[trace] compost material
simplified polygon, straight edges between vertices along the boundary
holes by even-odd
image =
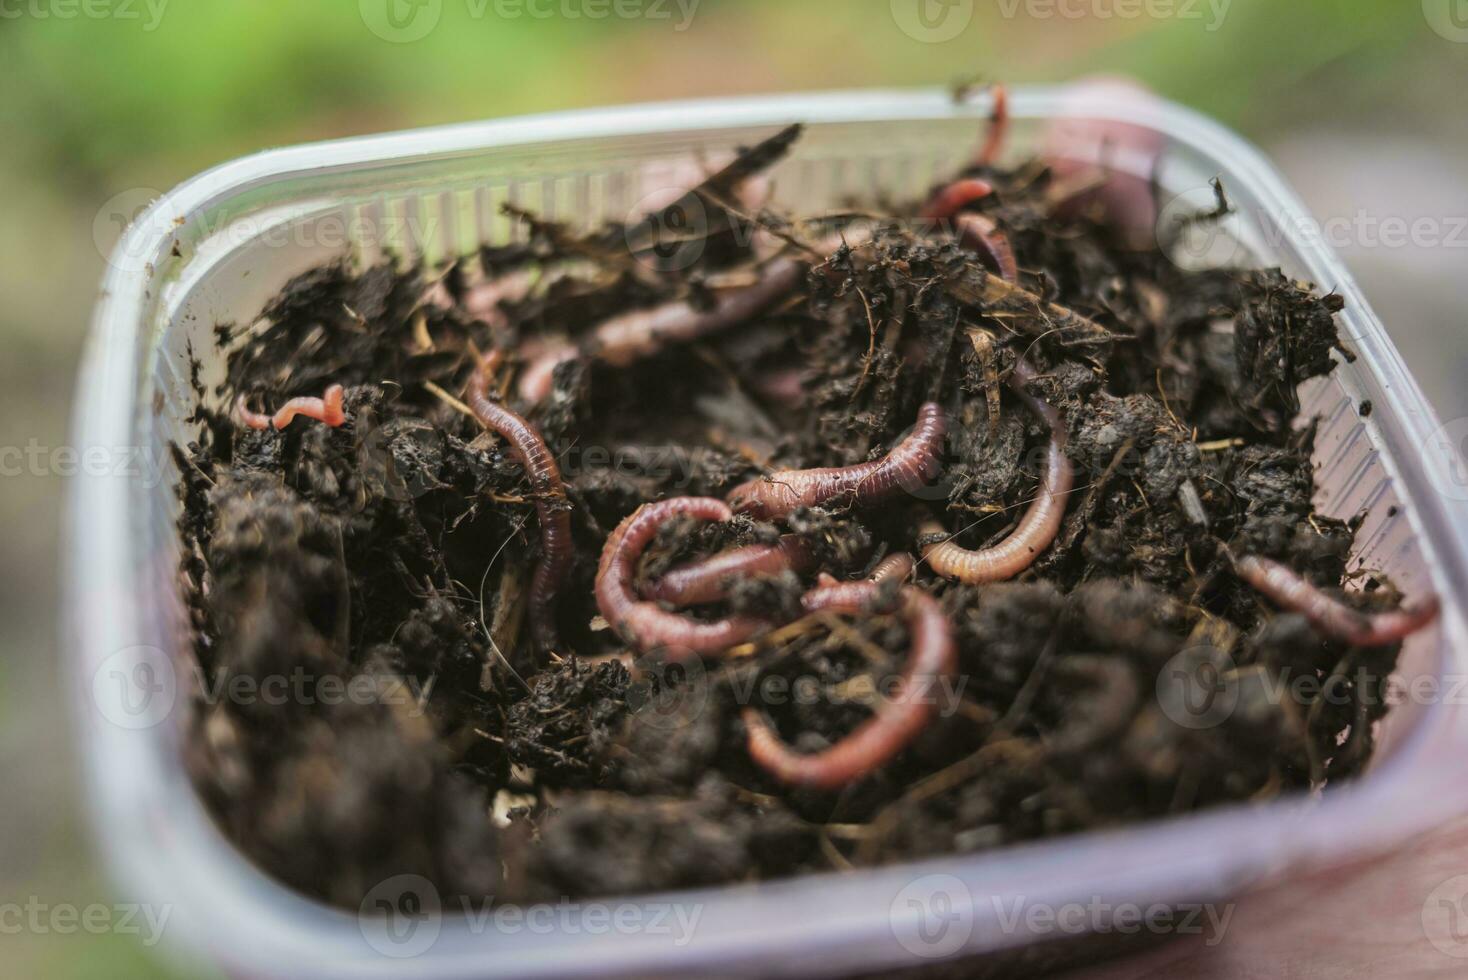
[[[799,142],[798,126],[772,136],[658,211],[590,230],[517,211],[519,238],[443,269],[325,266],[293,279],[253,324],[220,327],[229,377],[205,398],[199,439],[179,449],[183,578],[200,678],[185,749],[193,777],[225,832],[258,863],[299,891],[354,910],[375,885],[398,874],[425,875],[445,898],[517,903],[744,882],[958,853],[1332,786],[1364,765],[1402,637],[1432,620],[1430,596],[1407,605],[1382,576],[1346,569],[1356,525],[1315,511],[1311,419],[1299,419],[1298,385],[1337,363],[1339,299],[1270,269],[1182,270],[1159,244],[1139,250],[1102,172],[1060,180],[1049,159],[1000,166],[1001,123],[965,171],[912,202],[854,200],[838,215],[771,206],[769,170]]]

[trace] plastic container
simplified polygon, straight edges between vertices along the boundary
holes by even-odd
[[[928,90],[804,95],[632,107],[504,120],[274,150],[219,167],[184,184],[135,223],[113,254],[84,360],[75,425],[77,447],[138,447],[169,464],[162,482],[92,475],[73,484],[67,545],[67,625],[96,831],[128,898],[173,907],[167,936],[230,972],[248,976],[415,977],[749,974],[816,976],[932,963],[944,957],[1012,951],[1058,936],[1015,927],[1008,914],[1019,905],[1218,902],[1277,875],[1380,853],[1468,807],[1468,782],[1460,778],[1468,724],[1459,696],[1404,703],[1387,716],[1371,771],[1318,799],[1294,797],[973,855],[672,896],[701,915],[690,942],[669,934],[600,932],[573,915],[550,930],[485,928],[452,913],[426,919],[433,941],[382,952],[365,921],[295,895],[246,861],[214,827],[179,763],[187,705],[171,444],[191,436],[190,349],[210,390],[224,375],[214,324],[252,320],[288,277],[343,255],[370,262],[388,253],[435,262],[512,235],[497,206],[506,199],[547,214],[621,218],[647,190],[655,168],[748,144],[788,121],[809,123],[807,135],[775,173],[778,198],[809,212],[854,196],[916,197],[964,159],[990,108],[984,100],[956,106],[946,93]],[[1160,185],[1193,198],[1220,174],[1238,210],[1229,230],[1261,260],[1344,294],[1343,328],[1360,359],[1308,387],[1304,411],[1322,417],[1317,453],[1326,511],[1342,516],[1370,508],[1359,536],[1359,562],[1389,573],[1409,594],[1435,590],[1448,600],[1439,626],[1410,640],[1400,662],[1403,679],[1464,676],[1463,594],[1468,575],[1468,498],[1455,449],[1340,261],[1308,233],[1308,215],[1260,153],[1218,125],[1173,105],[1081,100],[1059,89],[1016,91],[1013,155],[1035,147],[1043,123],[1061,113],[1127,122],[1160,135],[1166,148]]]

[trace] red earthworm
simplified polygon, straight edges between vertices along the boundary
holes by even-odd
[[[703,309],[684,299],[647,309],[635,310],[606,320],[592,331],[591,345],[597,358],[619,367],[654,354],[670,343],[684,342],[725,329],[759,314],[796,288],[805,272],[806,264],[790,257],[772,261],[755,284],[721,291],[711,305]],[[538,402],[549,394],[555,367],[580,355],[577,344],[567,343],[550,348],[532,359],[520,378],[519,393],[528,402]]]
[[[974,213],[959,214],[956,220],[956,227],[963,245],[981,254],[989,267],[1007,281],[1018,285],[1019,273],[1016,257],[1008,238],[993,219],[986,215]]]
[[[698,304],[686,299],[621,314],[605,321],[593,329],[587,349],[602,362],[623,367],[654,354],[670,344],[686,342],[730,328],[769,309],[799,286],[812,262],[803,258],[781,257],[767,264],[754,284],[719,290],[711,305]],[[580,355],[583,346],[568,342],[554,346],[533,357],[520,377],[518,392],[526,402],[538,402],[550,393],[555,367]],[[822,255],[836,252],[843,240],[838,233],[821,240],[814,249]]]
[[[253,412],[248,408],[246,396],[241,394],[237,401],[237,413],[244,425],[257,430],[264,430],[273,425],[276,430],[284,429],[298,416],[313,418],[333,428],[341,426],[346,418],[343,407],[345,389],[339,384],[332,384],[326,390],[323,397],[299,397],[291,399],[272,416]]]
[[[755,545],[729,550],[700,561],[685,564],[671,570],[641,591],[645,598],[678,606],[704,604],[722,601],[728,596],[730,582],[754,575],[775,575],[788,570],[799,573],[809,569],[814,559],[810,547],[797,535],[785,535],[775,545]]]
[[[559,645],[554,620],[554,601],[574,559],[567,496],[556,459],[536,429],[522,417],[488,396],[490,376],[503,355],[494,351],[477,366],[465,394],[465,402],[483,425],[505,439],[529,478],[541,532],[541,555],[534,571],[528,596],[531,630],[537,646],[542,650],[551,650]]]
[[[1074,484],[1074,469],[1065,453],[1068,433],[1059,410],[1027,392],[1026,387],[1036,376],[1033,368],[1021,358],[1016,364],[1010,378],[1011,387],[1030,409],[1046,423],[1052,433],[1047,450],[1046,471],[1033,502],[1013,533],[995,547],[974,552],[960,546],[951,539],[924,547],[924,558],[937,574],[969,584],[982,584],[1010,579],[1031,565],[1042,551],[1053,542],[1064,516],[1066,499]],[[922,535],[945,534],[938,522],[927,522],[922,529]]]
[[[993,104],[987,136],[975,159],[979,166],[992,167],[1004,149],[1010,124],[1009,98],[1007,86],[1001,83],[993,86]]]
[[[747,732],[747,749],[754,762],[782,783],[832,791],[861,779],[892,759],[925,729],[936,709],[935,688],[941,679],[956,673],[957,659],[951,624],[934,598],[914,587],[904,587],[898,595],[899,609],[911,633],[909,656],[898,696],[879,707],[875,716],[825,751],[809,755],[799,754],[786,744],[760,711],[750,706],[742,713]],[[854,582],[814,589],[801,600],[807,612],[827,611],[860,612],[880,598],[880,587],[873,582]]]
[[[852,466],[780,471],[748,482],[734,489],[727,498],[736,511],[767,520],[784,516],[801,507],[818,506],[845,497],[853,504],[873,504],[889,498],[901,491],[914,492],[936,476],[940,468],[939,458],[947,428],[944,414],[939,404],[930,402],[922,405],[914,430],[882,459]]]
[[[962,178],[951,183],[937,192],[924,208],[922,214],[923,219],[934,222],[944,222],[950,220],[965,207],[994,193],[993,187],[989,182],[979,178]]]
[[[993,186],[980,178],[966,178],[955,181],[939,191],[924,209],[923,218],[938,223],[953,221],[962,245],[982,254],[990,268],[1011,283],[1018,283],[1017,262],[1010,242],[993,219],[985,215],[973,213],[959,213],[964,207],[993,193]]]
[[[1098,77],[1078,82],[1062,98],[1058,113],[1047,126],[1042,141],[1041,157],[1049,166],[1055,180],[1051,187],[1056,214],[1069,220],[1092,212],[1117,231],[1123,244],[1135,250],[1150,250],[1158,247],[1158,204],[1151,178],[1166,147],[1166,139],[1157,129],[1107,118],[1118,106],[1145,110],[1157,102],[1150,92],[1128,78]]]
[[[1436,594],[1396,611],[1370,614],[1357,611],[1325,593],[1288,566],[1262,557],[1246,556],[1235,561],[1234,566],[1239,577],[1281,607],[1300,613],[1323,633],[1336,640],[1354,646],[1382,646],[1397,642],[1431,623],[1439,614],[1440,602]]]
[[[910,575],[916,563],[912,556],[906,553],[895,553],[880,562],[866,579],[855,582],[845,582],[826,572],[821,572],[817,578],[817,590],[840,588],[844,586],[853,586],[858,588],[850,593],[854,602],[862,601],[855,596],[866,595],[859,589],[872,585],[881,586],[892,580],[904,580]]]
[[[547,274],[540,268],[533,265],[513,270],[473,285],[465,293],[462,304],[466,312],[472,317],[494,326],[501,326],[508,322],[500,307],[502,302],[521,302],[528,296],[533,288]]]
[[[616,528],[604,546],[595,584],[596,601],[603,617],[630,646],[642,651],[660,653],[665,660],[676,661],[719,651],[744,642],[769,627],[769,623],[751,616],[735,616],[712,622],[701,622],[663,610],[654,602],[640,598],[634,586],[638,559],[666,521],[682,514],[701,520],[722,522],[732,520],[734,514],[726,504],[714,498],[679,497],[643,505]]]

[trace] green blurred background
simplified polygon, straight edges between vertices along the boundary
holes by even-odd
[[[918,40],[900,28],[911,1],[867,0],[335,0],[0,0],[0,181],[12,211],[0,225],[0,375],[0,447],[63,446],[75,366],[104,261],[94,230],[108,200],[141,187],[165,189],[206,167],[265,147],[330,137],[568,107],[704,95],[864,86],[944,84],[967,74],[1011,81],[1058,81],[1098,72],[1132,75],[1166,96],[1215,115],[1270,151],[1319,216],[1451,220],[1468,215],[1468,116],[1461,109],[1468,54],[1468,0],[951,0],[967,26],[951,40]],[[26,473],[0,480],[3,578],[0,607],[0,904],[84,905],[114,899],[89,849],[60,683],[55,623],[57,527],[65,480]],[[1456,382],[1468,354],[1458,312],[1468,300],[1468,243],[1390,247],[1365,235],[1340,247],[1444,418],[1468,415],[1468,394]],[[100,977],[155,976],[167,968],[133,936],[13,929],[0,914],[0,972],[10,976]]]

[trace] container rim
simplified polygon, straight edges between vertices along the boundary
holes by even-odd
[[[1121,902],[1142,887],[1161,900],[1213,900],[1290,865],[1333,862],[1342,853],[1387,847],[1461,809],[1468,798],[1440,773],[1468,739],[1463,711],[1429,713],[1398,752],[1432,765],[1386,767],[1313,803],[1290,799],[1259,806],[1238,805],[1126,828],[1028,844],[968,858],[954,856],[886,868],[679,894],[666,900],[700,905],[714,932],[680,948],[653,936],[495,936],[490,940],[447,918],[432,952],[413,962],[383,959],[364,943],[355,918],[295,894],[248,863],[214,826],[176,760],[177,744],[160,730],[125,730],[100,718],[94,681],[118,647],[147,642],[145,615],[133,595],[146,559],[139,552],[134,490],[126,479],[79,476],[70,488],[63,561],[63,628],[96,828],[115,875],[138,896],[176,906],[189,944],[260,973],[296,971],[322,975],[476,977],[507,967],[522,975],[571,976],[588,968],[671,973],[759,968],[825,972],[914,962],[892,936],[903,913],[891,901],[919,875],[953,875],[979,896],[1009,894],[1047,880],[1055,902],[1080,889]],[[109,262],[82,363],[72,431],[76,447],[138,445],[147,413],[140,401],[141,339],[154,329],[163,283],[153,270],[164,269],[176,224],[240,195],[298,175],[323,175],[378,164],[432,161],[502,147],[573,143],[588,138],[763,126],[984,118],[990,108],[986,97],[957,104],[944,89],[850,91],[672,102],[554,113],[323,142],[262,152],[208,170],[165,195],[128,229],[114,254],[152,258],[147,275],[132,273],[128,263]],[[1309,214],[1258,150],[1210,119],[1166,101],[1116,102],[1062,87],[1018,88],[1012,94],[1016,117],[1054,117],[1060,110],[1152,128],[1214,159],[1226,159],[1264,201],[1289,213]],[[1375,420],[1398,446],[1426,446],[1439,428],[1436,417],[1347,270],[1323,244],[1295,236],[1307,275],[1345,295],[1358,354],[1383,381],[1385,403]],[[1418,459],[1388,458],[1390,476],[1402,484],[1409,517],[1446,603],[1438,654],[1459,667],[1465,629],[1455,597],[1468,594],[1468,503],[1441,495]],[[1142,845],[1159,858],[1157,867],[1118,869],[1109,854]],[[1426,784],[1433,792],[1409,813],[1393,812],[1391,802]],[[1019,944],[994,923],[983,948]],[[1231,841],[1230,848],[1199,849],[1197,839]]]

